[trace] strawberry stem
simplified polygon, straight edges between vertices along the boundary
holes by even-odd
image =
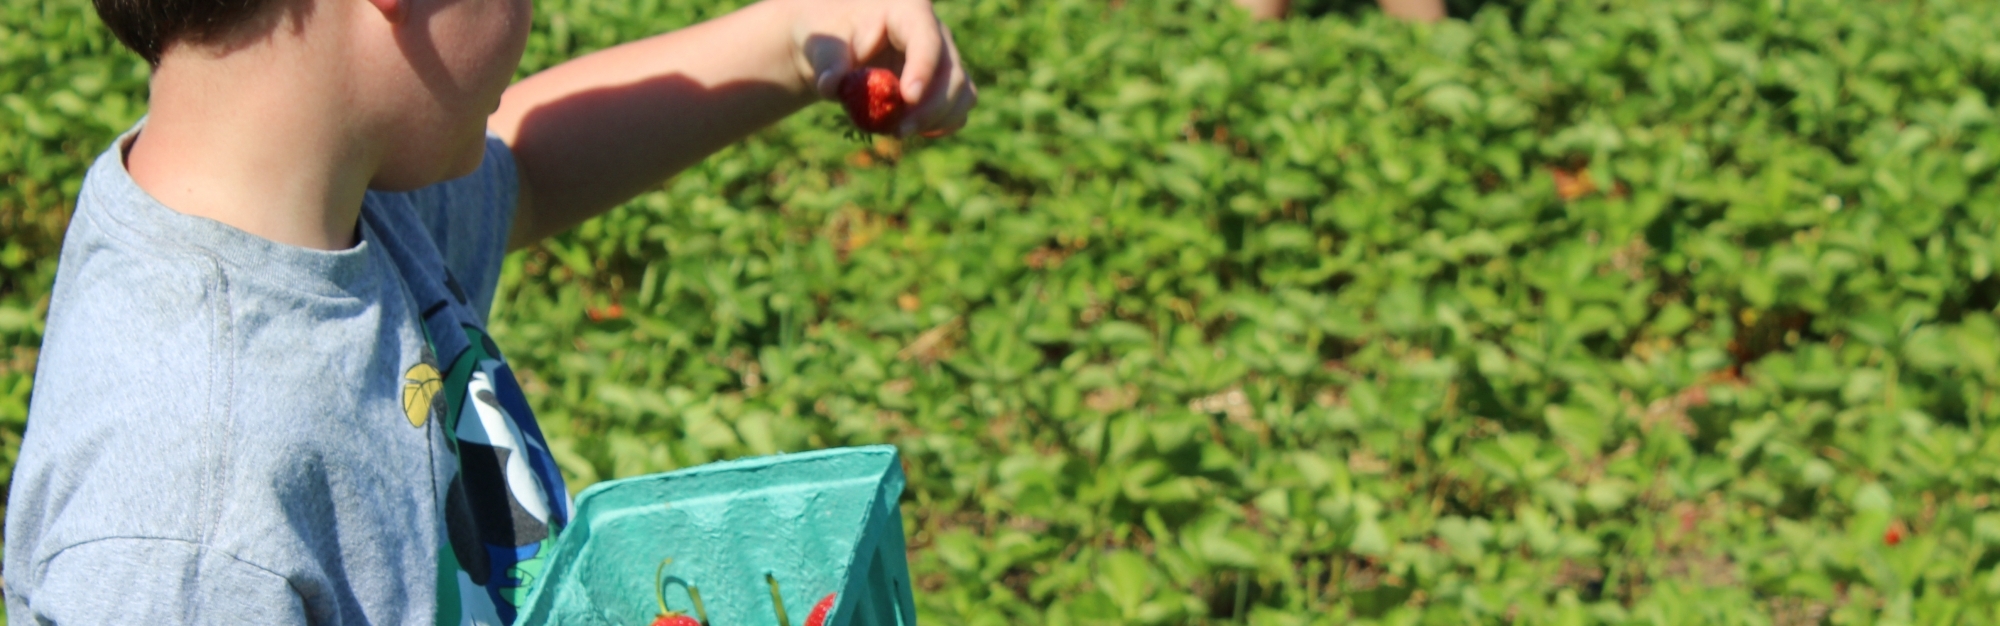
[[[663,559],[656,570],[655,579],[655,584],[656,600],[659,606],[661,614],[666,615],[670,613],[664,600],[663,581],[662,577],[665,569],[674,560],[670,557]]]
[[[699,621],[702,626],[708,626],[709,622],[705,611],[705,607],[698,589],[694,585],[689,585],[688,590],[695,607]]]
[[[771,573],[767,572],[766,576],[767,582],[771,589],[771,594],[779,622],[779,626],[790,626],[789,619],[784,607],[780,593],[778,583],[775,578]]]

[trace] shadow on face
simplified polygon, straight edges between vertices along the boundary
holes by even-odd
[[[407,109],[395,112],[397,129],[381,172],[370,187],[387,190],[412,189],[468,174],[479,166],[483,152],[486,117],[495,109],[518,64],[530,27],[530,0],[404,0],[401,20],[394,25],[396,46],[414,81],[405,85]]]

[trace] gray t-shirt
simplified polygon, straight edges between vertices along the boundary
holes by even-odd
[[[26,430],[7,503],[4,572],[7,610],[14,623],[448,624],[512,622],[514,607],[538,575],[572,504],[513,375],[483,329],[493,299],[518,189],[513,157],[504,143],[489,137],[483,164],[473,175],[411,192],[367,194],[354,248],[329,252],[282,245],[159,204],[132,181],[120,157],[137,127],[104,153],[88,172],[60,257]]]

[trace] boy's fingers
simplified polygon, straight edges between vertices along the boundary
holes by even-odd
[[[852,47],[849,57],[852,65],[861,65],[878,64],[882,60],[874,58],[882,53],[886,43],[893,42],[897,34],[893,32],[893,25],[884,21],[871,20],[855,24],[854,36],[850,40]]]
[[[845,42],[835,37],[821,34],[810,35],[804,46],[804,52],[814,77],[815,87],[822,97],[836,100],[839,96],[839,85],[846,73],[852,69],[855,57],[852,48]]]
[[[911,106],[898,130],[898,134],[905,136],[930,132],[936,129],[943,115],[949,111],[953,104],[951,99],[958,84],[963,82],[959,69],[951,56],[952,44],[948,33],[940,22],[937,26],[940,36],[940,60],[932,69],[928,81],[923,82],[923,91],[918,98],[904,97]],[[903,86],[906,94],[910,84],[910,73],[907,69],[903,75],[904,81]]]
[[[943,105],[926,117],[922,125],[915,128],[918,134],[928,137],[939,137],[955,132],[964,126],[971,110],[976,104],[976,91],[969,82],[959,82],[948,94],[938,98]]]
[[[896,47],[902,51],[905,60],[901,74],[903,96],[906,102],[919,106],[927,105],[928,87],[934,82],[945,53],[943,26],[929,9],[928,2],[918,6],[904,5],[904,9],[893,14],[888,25],[889,35]]]
[[[956,64],[949,63],[939,67],[934,85],[924,97],[924,103],[913,109],[903,134],[918,132],[925,134],[950,126],[951,113],[959,109],[970,95],[966,89],[966,72]]]
[[[947,36],[946,44],[948,48],[952,65],[955,70],[952,101],[954,105],[945,119],[944,127],[953,132],[965,125],[969,112],[978,103],[977,87],[964,66],[954,42]]]
[[[946,55],[945,63],[939,70],[938,84],[927,97],[927,102],[913,116],[918,124],[913,124],[909,130],[931,137],[941,136],[952,132],[963,126],[968,113],[977,100],[977,91],[961,62],[955,44],[947,29],[943,39]]]
[[[920,103],[912,106],[906,114],[899,130],[899,134],[905,136],[926,132],[936,128],[942,114],[947,112],[952,104],[950,100],[954,79],[953,67],[947,64],[938,69],[931,87],[928,87]]]
[[[965,81],[952,99],[953,105],[949,111],[933,129],[924,133],[927,137],[935,137],[953,133],[965,126],[971,109],[976,105],[977,96],[976,89],[970,81]]]

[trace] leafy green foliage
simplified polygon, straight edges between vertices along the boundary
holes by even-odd
[[[1983,35],[2000,8],[1984,2],[1539,1],[1482,7],[1467,19],[1423,28],[1365,12],[1258,25],[1214,1],[970,0],[939,5],[986,96],[963,134],[918,145],[848,142],[837,107],[820,106],[723,152],[655,192],[509,260],[494,321],[573,485],[738,456],[873,442],[897,443],[909,459],[908,525],[924,620],[952,624],[1401,623],[1986,622],[2000,600],[2000,511],[1990,499],[2000,468],[1993,390],[2000,381],[1999,185],[2000,41]],[[0,326],[19,353],[32,354],[63,206],[86,159],[137,110],[62,106],[55,95],[137,103],[143,73],[69,4],[13,5],[0,33],[8,111],[0,114],[0,221],[23,260],[9,269]],[[726,11],[686,0],[562,0],[541,4],[525,70]],[[23,388],[0,408],[17,438],[27,370],[15,368],[0,389]]]
[[[25,423],[29,393],[61,236],[85,170],[112,137],[132,124],[143,112],[147,64],[125,51],[96,18],[87,2],[0,2],[0,236],[0,367],[0,484],[10,479]]]

